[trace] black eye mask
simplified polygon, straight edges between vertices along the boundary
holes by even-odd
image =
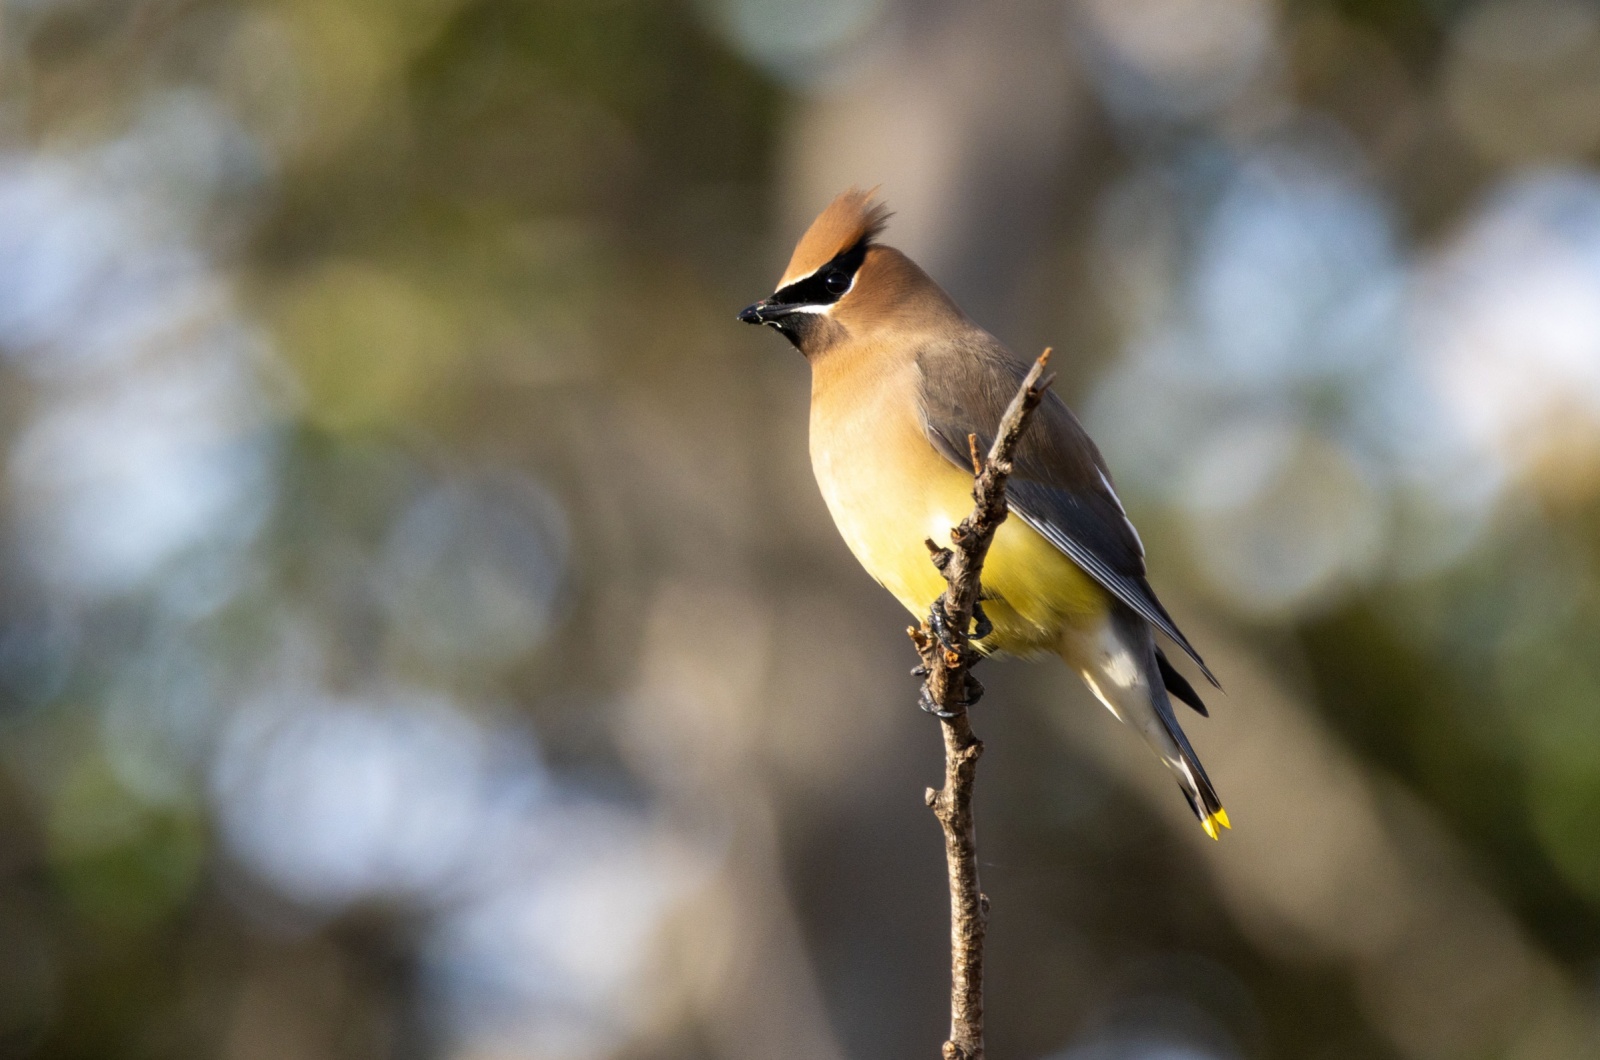
[[[772,297],[771,302],[784,305],[827,305],[835,303],[848,291],[856,273],[862,265],[869,244],[863,240],[834,258],[808,277],[779,289]]]

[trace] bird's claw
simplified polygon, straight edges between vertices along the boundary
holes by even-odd
[[[985,692],[984,686],[968,672],[965,676],[962,700],[959,711],[948,711],[943,709],[941,705],[934,700],[926,684],[919,689],[918,704],[920,709],[942,720],[951,720],[963,711],[968,710],[980,700]]]
[[[945,711],[938,703],[934,701],[926,686],[919,689],[918,704],[920,709],[942,720],[950,720],[958,716],[958,712]]]
[[[964,699],[964,707],[969,708],[977,703],[982,697],[986,690],[979,680],[969,672],[965,674]]]
[[[975,622],[972,639],[981,640],[989,636],[993,631],[993,626],[986,614],[980,601],[974,607],[973,617]]]
[[[942,600],[935,603],[930,610],[928,627],[941,644],[950,645],[954,643],[952,622],[944,608]],[[972,615],[973,628],[967,639],[972,641],[981,640],[993,633],[994,628],[980,603],[975,605]]]

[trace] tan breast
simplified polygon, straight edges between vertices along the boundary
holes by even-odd
[[[946,586],[923,544],[927,538],[948,546],[950,529],[971,511],[972,476],[945,459],[925,436],[915,396],[919,391],[916,363],[907,358],[900,364],[858,348],[848,360],[833,355],[814,362],[810,433],[813,470],[825,500],[843,538],[862,566],[919,619]],[[984,605],[997,630],[985,646],[1020,654],[1055,647],[1063,629],[1091,620],[1108,606],[1105,594],[1078,567],[1019,519],[1010,519],[999,529],[985,565],[984,590],[993,597]]]
[[[949,530],[970,508],[971,480],[941,457],[926,439],[914,401],[917,385],[915,362],[894,365],[867,355],[849,358],[828,357],[814,366],[810,445],[814,474],[842,537],[866,570],[914,613],[922,613],[943,588],[943,580],[930,562],[923,542],[927,537],[947,544]]]

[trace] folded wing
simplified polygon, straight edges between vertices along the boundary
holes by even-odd
[[[1071,411],[1053,392],[1047,392],[1019,446],[1006,493],[1012,512],[1072,560],[1102,586],[1179,646],[1198,666],[1213,686],[1221,686],[1162,606],[1147,580],[1144,547],[1117,497],[1101,454]],[[968,435],[975,435],[982,450],[987,450],[1007,404],[1015,394],[1027,370],[996,340],[979,332],[978,336],[930,344],[918,353],[922,412],[930,441],[949,460],[965,470],[971,467]]]

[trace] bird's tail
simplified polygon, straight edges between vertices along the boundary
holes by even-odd
[[[1231,829],[1231,823],[1218,795],[1204,768],[1174,716],[1164,688],[1156,684],[1153,699],[1159,701],[1152,705],[1164,731],[1156,738],[1143,731],[1146,741],[1177,779],[1181,790],[1207,835],[1214,840],[1220,837],[1220,829]]]
[[[1231,829],[1231,823],[1216,791],[1199,760],[1190,748],[1184,747],[1176,764],[1172,762],[1167,763],[1179,780],[1179,785],[1206,834],[1215,841],[1220,836],[1219,829]]]
[[[1176,778],[1184,795],[1207,835],[1216,840],[1231,824],[1216,791],[1175,716],[1168,692],[1170,666],[1163,668],[1148,625],[1130,610],[1115,608],[1097,628],[1069,633],[1062,643],[1061,654],[1114,716],[1136,730]],[[1188,691],[1185,701],[1198,698],[1186,684],[1174,694]]]

